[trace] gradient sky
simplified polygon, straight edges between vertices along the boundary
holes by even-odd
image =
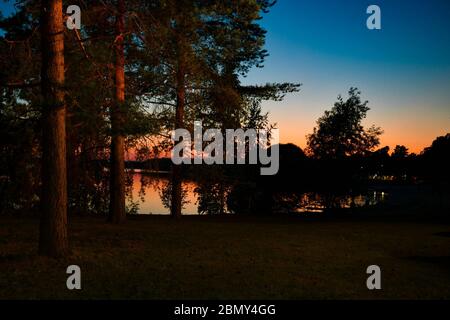
[[[385,131],[381,140],[381,146],[388,145],[404,144],[413,152],[419,152],[438,136],[450,132],[450,1],[444,0],[413,1],[391,0],[387,1],[375,0],[322,0],[318,1],[280,0],[262,20],[262,25],[268,30],[266,47],[270,54],[263,69],[254,69],[243,83],[282,82],[286,81],[303,83],[302,91],[289,96],[282,102],[267,102],[264,106],[271,115],[271,121],[278,123],[282,142],[292,142],[304,147],[306,134],[311,133],[317,119],[326,110],[331,108],[339,93],[345,94],[352,85],[361,89],[363,99],[369,100],[370,109],[366,123],[381,126]],[[366,25],[366,9],[372,3],[381,7],[382,30],[367,30]]]
[[[388,145],[404,144],[413,152],[419,152],[438,136],[450,132],[450,1],[445,0],[280,0],[260,22],[268,32],[266,47],[270,54],[263,69],[253,69],[243,83],[290,82],[303,83],[300,93],[288,95],[283,102],[266,102],[263,107],[270,112],[270,121],[278,123],[282,143],[291,142],[305,147],[305,134],[311,133],[318,117],[333,106],[338,94],[345,94],[352,85],[361,89],[363,99],[368,100],[371,108],[365,123],[381,126],[385,131],[381,140],[381,146]],[[381,7],[382,30],[367,30],[366,25],[366,9],[372,3]],[[0,7],[3,13],[9,14],[11,3],[5,4],[0,0]]]

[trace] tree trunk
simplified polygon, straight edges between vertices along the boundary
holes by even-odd
[[[40,226],[39,251],[41,255],[56,257],[65,256],[68,252],[67,217],[67,183],[66,160],[66,133],[65,120],[66,112],[64,100],[64,33],[62,0],[43,0],[41,16],[42,58],[41,81],[43,101],[42,122],[43,128],[42,153],[42,208]]]
[[[184,127],[184,120],[185,98],[185,65],[184,60],[181,53],[179,53],[177,72],[176,76],[177,86],[176,118],[175,119],[175,129],[182,128]],[[172,185],[171,208],[171,215],[174,217],[180,217],[182,213],[182,170],[181,165],[176,165],[172,164]]]
[[[124,67],[125,63],[124,50],[124,36],[125,26],[124,22],[125,8],[125,0],[118,0],[117,7],[116,25],[115,54],[115,95],[116,105],[111,110],[111,126],[112,130],[111,151],[110,186],[110,200],[109,221],[115,223],[121,223],[126,220],[125,203],[125,185],[124,136],[121,130],[123,129],[124,119],[125,85],[125,76]]]

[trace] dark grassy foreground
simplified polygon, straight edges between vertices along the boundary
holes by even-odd
[[[133,218],[124,226],[106,225],[102,218],[74,218],[70,225],[72,256],[62,261],[37,257],[38,221],[33,219],[0,218],[0,299],[70,298],[175,299],[248,299],[284,299],[361,298],[365,299],[392,298],[432,299],[450,298],[450,225],[445,223],[392,219],[385,218],[384,223],[373,219],[312,221],[290,218],[187,217],[176,222],[168,217]],[[66,266],[77,263],[82,269],[82,291],[70,291],[66,289]],[[382,269],[382,290],[375,292],[366,289],[366,266],[377,263]]]

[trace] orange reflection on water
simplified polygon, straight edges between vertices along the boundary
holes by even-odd
[[[170,180],[170,174],[155,174],[135,173],[133,175],[132,198],[133,203],[138,203],[138,214],[167,215],[171,212],[169,209],[165,207],[161,197]],[[198,214],[197,205],[197,196],[194,191],[196,186],[193,182],[186,181],[181,185],[184,191],[186,203],[183,208],[182,213],[186,215],[191,215]],[[130,203],[130,198],[128,202]]]

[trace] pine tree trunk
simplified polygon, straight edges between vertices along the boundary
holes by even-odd
[[[178,62],[177,73],[176,77],[177,83],[177,97],[176,108],[175,129],[182,128],[184,127],[184,120],[185,98],[185,71],[184,60],[181,53]],[[171,208],[171,215],[174,217],[180,217],[182,213],[182,170],[181,165],[176,165],[172,164],[172,185]]]
[[[42,41],[42,66],[41,75],[43,102],[43,117],[42,122],[43,128],[42,153],[42,208],[40,225],[39,254],[54,257],[64,256],[68,254],[67,215],[67,183],[66,160],[66,133],[65,120],[66,112],[64,100],[64,32],[62,0],[43,0],[42,5],[41,27]]]
[[[125,173],[124,150],[125,146],[124,141],[124,136],[122,132],[124,121],[123,111],[125,99],[125,77],[124,66],[125,62],[124,51],[124,35],[125,27],[124,23],[125,7],[125,0],[118,0],[117,6],[116,27],[115,52],[115,98],[116,104],[111,110],[111,122],[112,130],[111,153],[110,184],[110,201],[109,220],[114,223],[121,223],[126,220],[125,203]]]

